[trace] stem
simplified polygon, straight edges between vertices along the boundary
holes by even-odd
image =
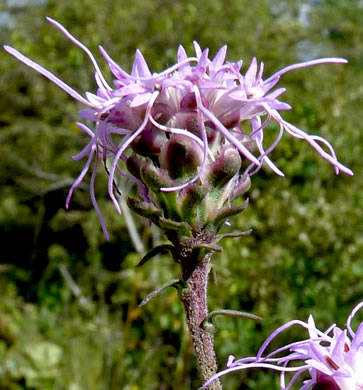
[[[184,259],[181,263],[182,267],[183,279],[187,283],[189,288],[184,290],[181,295],[181,299],[183,303],[186,315],[186,319],[194,348],[196,357],[198,370],[200,378],[203,383],[216,373],[217,367],[214,349],[214,336],[202,328],[203,320],[208,316],[207,301],[207,291],[208,277],[210,269],[210,257],[208,254],[202,261],[196,262],[191,259]],[[222,390],[221,383],[217,380],[208,386],[208,390]]]

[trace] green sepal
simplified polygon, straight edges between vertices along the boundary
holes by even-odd
[[[158,202],[166,217],[171,218],[176,220],[180,220],[177,201],[177,197],[178,193],[174,191],[172,192],[161,192],[159,188],[166,187],[170,187],[175,185],[175,182],[170,179],[168,172],[164,169],[159,168],[155,166],[151,159],[147,158],[143,163],[140,171],[142,180],[149,190],[153,192],[155,198]]]
[[[235,199],[239,196],[242,195],[248,191],[251,185],[251,181],[249,176],[248,175],[244,175],[239,179],[239,183],[238,184],[233,190],[229,198],[229,201],[233,201]]]
[[[150,158],[145,159],[147,160],[142,161],[140,172],[142,180],[149,190],[155,192],[159,192],[161,187],[171,187],[173,184],[166,170],[156,167]]]
[[[178,222],[167,218],[161,217],[159,219],[159,225],[162,229],[167,230],[171,230],[176,231],[178,232],[178,236],[185,236],[189,238],[193,237],[192,236],[191,226],[186,222]]]
[[[202,202],[208,193],[209,189],[210,189],[208,185],[202,185],[190,184],[187,188],[183,190],[183,194],[179,198],[181,206],[180,205],[182,219],[188,222],[192,225],[196,225],[197,222],[203,221],[204,213],[204,202]]]
[[[128,198],[127,203],[130,209],[137,214],[143,217],[147,218],[151,220],[157,224],[159,218],[163,216],[163,211],[155,206],[154,204],[150,202],[140,201],[132,198]]]
[[[244,211],[248,206],[249,200],[247,199],[241,204],[236,206],[230,207],[225,207],[217,211],[216,215],[214,217],[213,223],[215,226],[219,226],[224,223],[226,219],[230,217],[238,214]]]

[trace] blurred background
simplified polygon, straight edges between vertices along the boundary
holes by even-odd
[[[210,282],[210,310],[222,308],[250,311],[266,319],[258,324],[248,320],[217,317],[216,349],[219,365],[223,368],[230,353],[238,357],[254,355],[264,339],[273,329],[294,318],[305,320],[311,312],[321,330],[334,322],[343,327],[352,307],[363,298],[362,153],[363,51],[363,2],[358,0],[254,0],[203,0],[195,1],[167,0],[109,1],[0,0],[0,42],[15,47],[53,72],[79,92],[95,91],[94,70],[87,56],[44,19],[47,15],[61,22],[94,53],[106,75],[107,67],[97,50],[100,43],[125,70],[130,71],[136,47],[142,51],[152,70],[157,72],[174,63],[178,45],[183,44],[189,54],[193,54],[192,41],[197,40],[203,48],[210,47],[211,58],[223,44],[227,44],[229,61],[244,60],[243,73],[254,56],[265,62],[265,77],[292,63],[328,56],[348,58],[349,65],[324,65],[285,74],[278,85],[288,88],[283,99],[294,107],[283,116],[304,130],[327,138],[334,146],[339,160],[355,172],[355,176],[336,176],[332,167],[304,142],[286,136],[271,157],[287,176],[281,179],[265,168],[254,177],[249,193],[250,207],[224,231],[254,229],[250,236],[224,242],[224,252],[212,258],[217,282]],[[89,198],[87,180],[74,194],[69,211],[65,210],[65,199],[70,186],[84,165],[71,159],[88,141],[75,125],[81,105],[57,87],[1,50],[0,59],[0,389],[5,390],[179,390],[196,389],[198,384],[191,344],[185,330],[182,307],[173,288],[166,290],[140,309],[138,305],[146,295],[168,280],[179,277],[179,269],[167,255],[157,257],[141,268],[134,268],[144,253],[163,241],[158,232],[134,215],[118,216],[107,195],[105,174],[99,175],[96,182],[96,193],[112,237],[106,243]],[[233,373],[222,380],[226,389],[278,389],[278,374],[261,370]],[[276,340],[275,346],[307,336],[303,330],[291,329]],[[129,231],[135,223],[138,234],[131,241]],[[276,134],[272,125],[271,136]]]

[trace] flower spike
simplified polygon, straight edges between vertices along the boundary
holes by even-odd
[[[158,73],[152,73],[142,53],[137,49],[131,73],[125,72],[108,54],[103,47],[98,47],[114,78],[112,86],[106,81],[95,58],[88,48],[76,38],[60,23],[48,17],[48,21],[56,27],[74,44],[86,53],[95,68],[96,92],[85,92],[84,97],[52,73],[11,47],[3,46],[6,51],[20,61],[42,74],[87,108],[80,111],[81,117],[94,123],[92,130],[83,124],[76,125],[91,138],[86,145],[74,158],[76,160],[87,157],[87,161],[71,188],[66,200],[67,208],[73,193],[90,170],[91,172],[91,197],[103,230],[107,231],[95,198],[94,184],[98,162],[102,160],[108,177],[108,193],[117,211],[121,212],[114,190],[119,176],[126,177],[138,184],[142,202],[150,202],[169,219],[168,213],[172,210],[179,223],[187,203],[196,196],[204,204],[200,208],[196,207],[193,212],[201,221],[195,222],[195,226],[203,226],[214,221],[217,227],[223,222],[221,218],[236,209],[229,203],[237,196],[236,188],[244,187],[245,177],[254,175],[265,165],[278,175],[283,176],[283,172],[272,162],[271,154],[285,132],[296,138],[305,140],[327,161],[339,172],[352,175],[352,171],[339,162],[330,143],[318,135],[309,135],[283,119],[279,111],[291,109],[290,105],[277,99],[285,92],[284,88],[273,89],[284,74],[292,70],[328,63],[345,64],[347,60],[339,58],[324,58],[291,65],[263,80],[264,64],[253,58],[246,72],[241,74],[242,60],[234,63],[226,61],[227,46],[221,47],[213,59],[209,58],[209,49],[202,49],[197,42],[193,42],[195,56],[189,57],[182,46],[178,47],[176,63]],[[183,148],[185,153],[189,149],[191,160],[202,151],[203,156],[197,169],[184,170],[183,177],[177,177],[176,173],[166,172],[163,166],[176,166],[162,161],[161,151],[168,150],[167,143],[176,140],[174,136],[183,137],[191,148]],[[224,166],[225,151],[231,147],[242,159],[241,169],[229,178],[222,188],[213,189],[208,181],[216,161]],[[158,187],[159,194],[144,183],[139,171],[127,172],[127,162],[132,154],[138,155],[133,161],[137,166],[148,165],[149,172],[157,172],[159,183],[168,183]],[[264,135],[271,121],[277,122],[281,130],[272,145],[264,145]],[[252,128],[251,132],[244,132],[243,128]]]

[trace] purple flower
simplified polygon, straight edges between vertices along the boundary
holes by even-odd
[[[283,74],[291,70],[323,63],[346,63],[346,59],[326,58],[292,65],[263,80],[263,62],[258,70],[257,62],[254,58],[245,75],[241,74],[242,61],[231,63],[225,60],[227,47],[223,46],[212,61],[208,56],[208,48],[203,51],[194,41],[195,56],[188,57],[183,47],[179,46],[176,64],[159,73],[151,73],[142,53],[137,50],[131,73],[125,72],[100,46],[100,51],[115,78],[112,86],[107,82],[91,52],[59,23],[47,17],[47,19],[88,55],[95,68],[96,93],[85,92],[85,98],[53,74],[11,47],[3,46],[6,51],[56,84],[87,108],[80,111],[81,117],[94,123],[94,131],[82,123],[76,123],[90,138],[89,142],[74,159],[88,158],[79,176],[71,188],[66,203],[67,208],[74,191],[90,169],[92,173],[90,187],[92,201],[100,220],[104,233],[108,237],[107,231],[94,194],[94,184],[97,166],[102,160],[109,176],[108,191],[117,211],[121,212],[115,193],[118,175],[125,176],[136,182],[144,199],[148,198],[148,190],[142,180],[128,173],[125,165],[131,150],[146,157],[159,154],[163,144],[174,134],[186,137],[196,144],[203,156],[198,170],[190,179],[160,189],[165,192],[179,191],[198,180],[205,180],[207,165],[214,162],[227,144],[236,148],[243,159],[249,161],[248,167],[239,176],[253,175],[261,168],[264,162],[278,175],[284,175],[268,156],[278,143],[285,131],[297,138],[305,139],[321,156],[334,166],[336,173],[343,172],[352,176],[353,172],[338,161],[331,145],[323,138],[308,134],[285,121],[278,111],[290,109],[289,105],[276,99],[286,90],[282,87],[271,91]],[[271,144],[264,148],[263,135],[267,125],[273,119],[280,125],[279,137]],[[249,125],[252,131],[244,132],[245,122]]]
[[[356,313],[363,307],[363,301],[353,309],[347,320],[346,329],[342,330],[334,324],[324,332],[316,328],[315,323],[311,314],[307,322],[295,320],[289,322],[275,330],[265,341],[255,357],[250,357],[237,360],[232,356],[229,357],[226,370],[219,372],[203,385],[205,387],[219,377],[234,371],[250,368],[270,368],[281,372],[280,385],[281,390],[289,390],[304,372],[310,373],[310,379],[305,380],[299,390],[311,389],[316,390],[328,389],[333,390],[356,390],[363,389],[363,322],[360,323],[356,332],[351,329],[351,322]],[[283,331],[294,325],[298,325],[308,330],[309,338],[282,347],[264,356],[265,350],[273,339]],[[287,386],[285,382],[286,373],[294,373]],[[291,362],[296,363],[292,366],[288,366]],[[280,355],[287,352],[285,357]],[[302,364],[297,365],[300,360]]]

